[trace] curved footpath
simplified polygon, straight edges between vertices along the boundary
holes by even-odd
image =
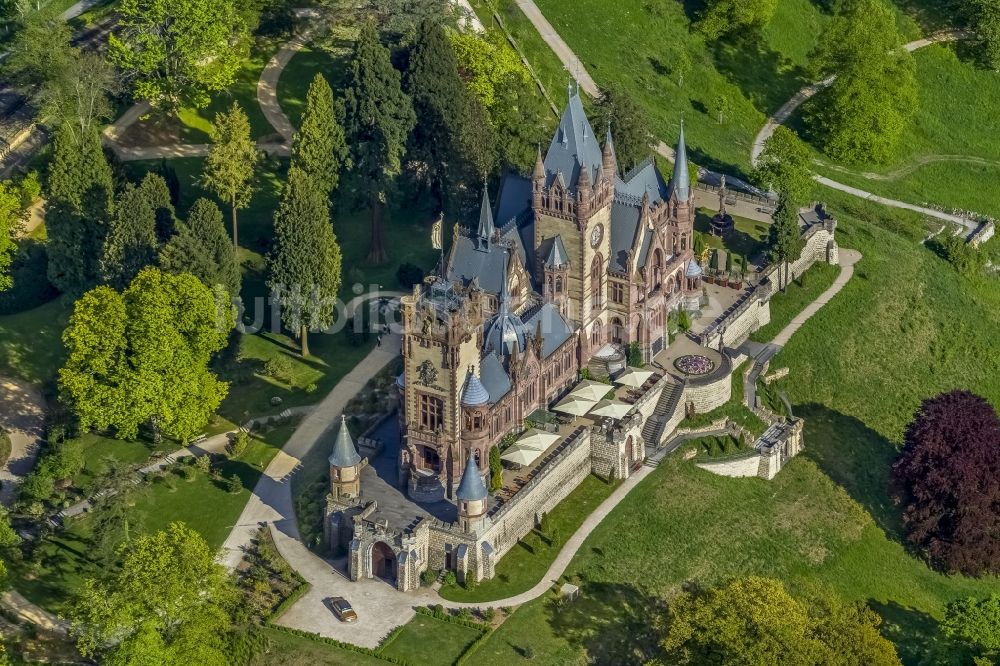
[[[9,507],[16,498],[17,488],[23,478],[33,469],[41,440],[44,435],[45,417],[45,400],[37,388],[23,381],[0,376],[0,404],[4,405],[0,413],[0,429],[8,433],[11,443],[11,453],[0,469],[0,504]]]
[[[965,217],[880,196],[859,188],[844,184],[827,177],[816,174],[812,177],[820,184],[856,197],[891,207],[909,210],[952,223],[960,225],[971,232],[977,228],[977,223]],[[782,124],[806,101],[832,84],[837,79],[835,74],[821,81],[805,86],[771,116],[755,138],[751,151],[751,164],[756,165],[765,143]],[[904,44],[906,51],[912,52],[933,44],[956,41],[970,37],[971,33],[960,30],[950,30]]]
[[[337,420],[347,401],[399,351],[400,336],[392,334],[390,342],[372,351],[327,397],[299,428],[265,472],[233,533],[227,539],[222,557],[229,567],[236,567],[242,556],[242,549],[260,526],[269,526],[279,552],[311,586],[306,594],[276,620],[278,624],[372,649],[393,629],[408,622],[415,615],[414,606],[439,604],[449,608],[502,608],[526,603],[544,595],[563,574],[588,537],[612,510],[654,470],[644,465],[626,480],[588,516],[565,544],[538,583],[525,592],[499,600],[463,603],[444,600],[433,590],[425,589],[403,594],[381,580],[351,581],[331,562],[308,550],[300,540],[290,482],[302,458],[323,440]],[[840,249],[841,272],[831,287],[810,304],[777,335],[772,344],[782,345],[812,316],[842,290],[854,274],[854,266],[862,257],[856,250]],[[346,624],[337,621],[325,603],[330,596],[344,596],[351,601],[360,616],[356,623]]]

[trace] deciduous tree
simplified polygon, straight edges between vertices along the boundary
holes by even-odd
[[[994,70],[1000,70],[1000,0],[967,0],[966,7],[970,22],[974,29],[979,52],[979,56],[984,65]]]
[[[903,520],[909,541],[922,551],[936,567],[969,575],[1000,572],[1000,514],[995,510],[1000,503],[1000,420],[993,408],[984,398],[967,391],[955,390],[924,401],[906,431],[903,448],[892,472],[896,494],[903,507]]]
[[[299,335],[303,357],[309,355],[308,334],[310,330],[320,330],[330,327],[333,321],[334,307],[341,282],[342,257],[330,221],[329,208],[324,194],[310,176],[294,165],[289,171],[285,192],[274,221],[275,241],[269,260],[269,286],[275,299],[281,308],[281,318],[286,327]]]
[[[615,150],[618,162],[623,171],[630,169],[651,155],[652,135],[648,118],[645,112],[623,86],[616,83],[603,90],[597,104],[601,118],[610,125]]]
[[[317,184],[328,196],[337,188],[342,168],[351,166],[343,127],[338,120],[339,111],[336,107],[332,90],[322,73],[317,73],[310,85],[307,95],[306,104],[299,130],[295,135],[292,148],[292,162],[312,177]]]
[[[942,631],[949,638],[960,641],[976,651],[995,656],[1000,653],[1000,595],[992,594],[984,598],[970,597],[950,602],[946,608],[945,618],[941,625]]]
[[[400,172],[402,158],[407,138],[416,121],[411,101],[401,88],[400,73],[392,67],[388,49],[380,43],[374,25],[369,21],[363,27],[356,43],[352,59],[350,83],[346,93],[346,119],[345,126],[349,139],[355,172],[368,190],[371,213],[371,241],[368,259],[373,264],[383,263],[387,258],[383,233],[383,220],[388,191]]]
[[[669,605],[667,632],[661,644],[667,663],[682,665],[740,664],[747,666],[838,664],[865,664],[869,666],[897,666],[901,663],[892,644],[878,633],[880,618],[867,607],[847,605],[829,595],[814,603],[803,603],[790,596],[780,581],[755,577],[734,580],[716,587],[681,595]]]
[[[63,338],[68,357],[59,375],[61,394],[77,415],[82,428],[114,429],[124,438],[135,437],[141,425],[148,423],[168,435],[185,441],[202,429],[228,390],[208,369],[211,356],[222,348],[233,325],[233,312],[220,291],[215,293],[190,274],[170,275],[151,267],[143,269],[122,295],[107,287],[97,287],[77,301]]]
[[[777,0],[709,0],[704,13],[696,25],[697,29],[709,39],[716,39],[727,34],[765,27],[771,21],[777,6]]]
[[[10,288],[14,284],[10,272],[17,249],[15,238],[23,219],[23,210],[20,190],[12,182],[0,182],[0,292]]]
[[[205,163],[205,168],[202,177],[202,184],[231,206],[232,226],[232,239],[234,247],[238,247],[237,210],[248,205],[253,193],[254,177],[259,157],[256,145],[251,136],[249,121],[244,111],[234,102],[229,112],[220,112],[213,123],[212,139],[213,144]]]
[[[810,166],[809,150],[793,131],[780,125],[767,140],[758,159],[753,178],[761,188],[777,192],[783,200],[790,201],[794,208],[805,204],[813,187]]]
[[[121,569],[102,580],[88,579],[71,609],[72,631],[82,654],[89,657],[100,656],[105,664],[145,664],[223,666],[230,663],[225,652],[225,637],[231,626],[230,610],[236,598],[235,588],[222,566],[215,562],[213,551],[199,534],[182,523],[172,523],[166,530],[137,537],[124,547]]]
[[[807,116],[812,129],[822,142],[824,151],[834,158],[853,163],[868,161],[887,162],[895,153],[903,134],[917,110],[917,91],[913,56],[903,48],[894,10],[882,0],[844,0],[838,13],[821,39],[813,58],[813,67],[820,76],[836,74],[836,80],[816,100]]]
[[[235,251],[226,231],[221,212],[214,202],[203,198],[197,200],[190,210],[187,220],[178,222],[177,233],[160,252],[160,265],[164,270],[174,273],[191,273],[209,287],[221,286],[232,298],[239,297],[241,277]]]
[[[134,98],[148,101],[155,107],[174,112],[183,106],[205,107],[208,103],[211,93],[225,88],[232,84],[240,67],[245,50],[246,28],[234,6],[233,0],[122,0],[118,7],[118,30],[109,36],[109,59],[123,71],[123,77],[130,85]]]

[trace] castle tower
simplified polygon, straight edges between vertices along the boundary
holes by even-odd
[[[540,208],[542,204],[542,199],[543,191],[546,185],[546,177],[544,164],[542,158],[541,152],[539,147],[537,152],[536,161],[532,178],[532,204],[533,208]]]
[[[341,423],[334,443],[333,450],[329,458],[331,494],[334,499],[346,499],[357,498],[360,494],[360,471],[363,465],[363,461],[357,450],[349,432],[346,422],[346,416],[342,415]]]
[[[670,215],[671,223],[674,228],[672,235],[674,253],[682,255],[693,248],[693,234],[695,210],[690,180],[690,169],[687,152],[683,119],[681,119],[678,143],[676,148],[673,175],[671,180],[670,209]]]
[[[609,120],[607,128],[605,142],[602,153],[602,166],[603,176],[613,187],[615,182],[615,178],[618,174],[617,158],[614,149]]]
[[[463,414],[462,445],[464,449],[472,454],[473,459],[478,456],[480,470],[488,469],[488,459],[490,439],[489,424],[489,405],[490,397],[489,393],[480,380],[470,367],[464,387],[461,402]]]
[[[459,527],[467,532],[474,532],[484,524],[486,518],[488,490],[484,484],[473,453],[469,452],[464,472],[456,494],[458,505]]]

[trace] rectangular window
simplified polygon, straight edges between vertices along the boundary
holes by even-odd
[[[421,427],[427,430],[435,431],[443,426],[443,399],[427,394],[419,394],[419,405],[420,421]]]
[[[611,301],[617,304],[621,304],[625,302],[624,297],[625,292],[624,285],[616,282],[611,282]]]

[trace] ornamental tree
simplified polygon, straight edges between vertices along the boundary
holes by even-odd
[[[336,188],[339,182],[341,169],[350,164],[344,130],[338,120],[338,112],[330,86],[322,73],[317,73],[309,86],[305,108],[299,130],[294,136],[292,148],[292,162],[311,176],[319,187],[329,196]]]
[[[880,635],[878,627],[882,619],[867,607],[845,604],[831,594],[804,602],[792,598],[779,580],[747,576],[706,590],[682,594],[669,605],[667,633],[661,643],[666,663],[684,665],[741,664],[745,666],[769,666],[773,664],[810,666],[823,663],[865,664],[871,666],[897,666],[901,663],[892,644]]]
[[[389,50],[380,42],[374,25],[368,21],[360,32],[352,58],[350,82],[346,92],[346,118],[345,125],[352,153],[353,168],[359,179],[367,187],[371,219],[371,239],[368,260],[375,265],[387,260],[383,234],[383,220],[388,191],[401,171],[401,162],[408,136],[415,123],[415,117],[411,101],[401,88],[400,73],[392,66]]]
[[[268,259],[269,273],[268,285],[274,299],[280,307],[282,323],[299,336],[303,356],[309,356],[308,336],[309,330],[323,330],[333,324],[334,307],[341,282],[341,252],[330,222],[329,208],[324,193],[306,172],[293,165],[289,170],[285,191],[274,221],[275,242]]]
[[[134,438],[144,423],[184,441],[203,428],[226,394],[229,385],[218,380],[208,367],[212,355],[224,347],[233,324],[233,311],[220,292],[214,292],[189,274],[170,275],[150,267],[143,269],[122,294],[106,286],[94,288],[77,301],[63,338],[68,357],[59,374],[60,393],[79,419],[82,428],[115,429],[122,438]]]
[[[134,98],[148,101],[153,107],[173,112],[184,106],[204,107],[210,102],[210,93],[224,89],[234,82],[245,52],[246,28],[232,0],[122,0],[118,7],[118,30],[109,36],[108,58],[123,72],[123,80],[129,83]]]
[[[226,634],[231,629],[230,611],[237,598],[235,587],[223,567],[214,561],[215,553],[198,533],[178,521],[162,531],[137,537],[125,546],[121,568],[102,580],[87,579],[69,613],[78,649],[86,657],[100,656],[104,664],[197,664],[207,666],[224,666],[230,662],[226,654]]]
[[[768,247],[771,261],[779,264],[779,287],[784,291],[789,280],[789,263],[795,260],[801,252],[804,245],[799,228],[797,211],[794,205],[785,198],[780,200],[773,217],[773,221],[769,228]]]
[[[923,553],[933,565],[943,570],[975,575],[1000,571],[1000,472],[1000,420],[993,408],[984,398],[964,390],[954,390],[924,401],[906,430],[903,447],[892,471],[895,493],[903,508],[903,521],[909,541]]]
[[[213,145],[206,159],[202,180],[204,186],[230,205],[231,213],[233,247],[238,247],[237,209],[247,207],[253,193],[255,172],[260,156],[250,131],[249,118],[235,101],[228,112],[220,112],[213,123],[212,135]]]

